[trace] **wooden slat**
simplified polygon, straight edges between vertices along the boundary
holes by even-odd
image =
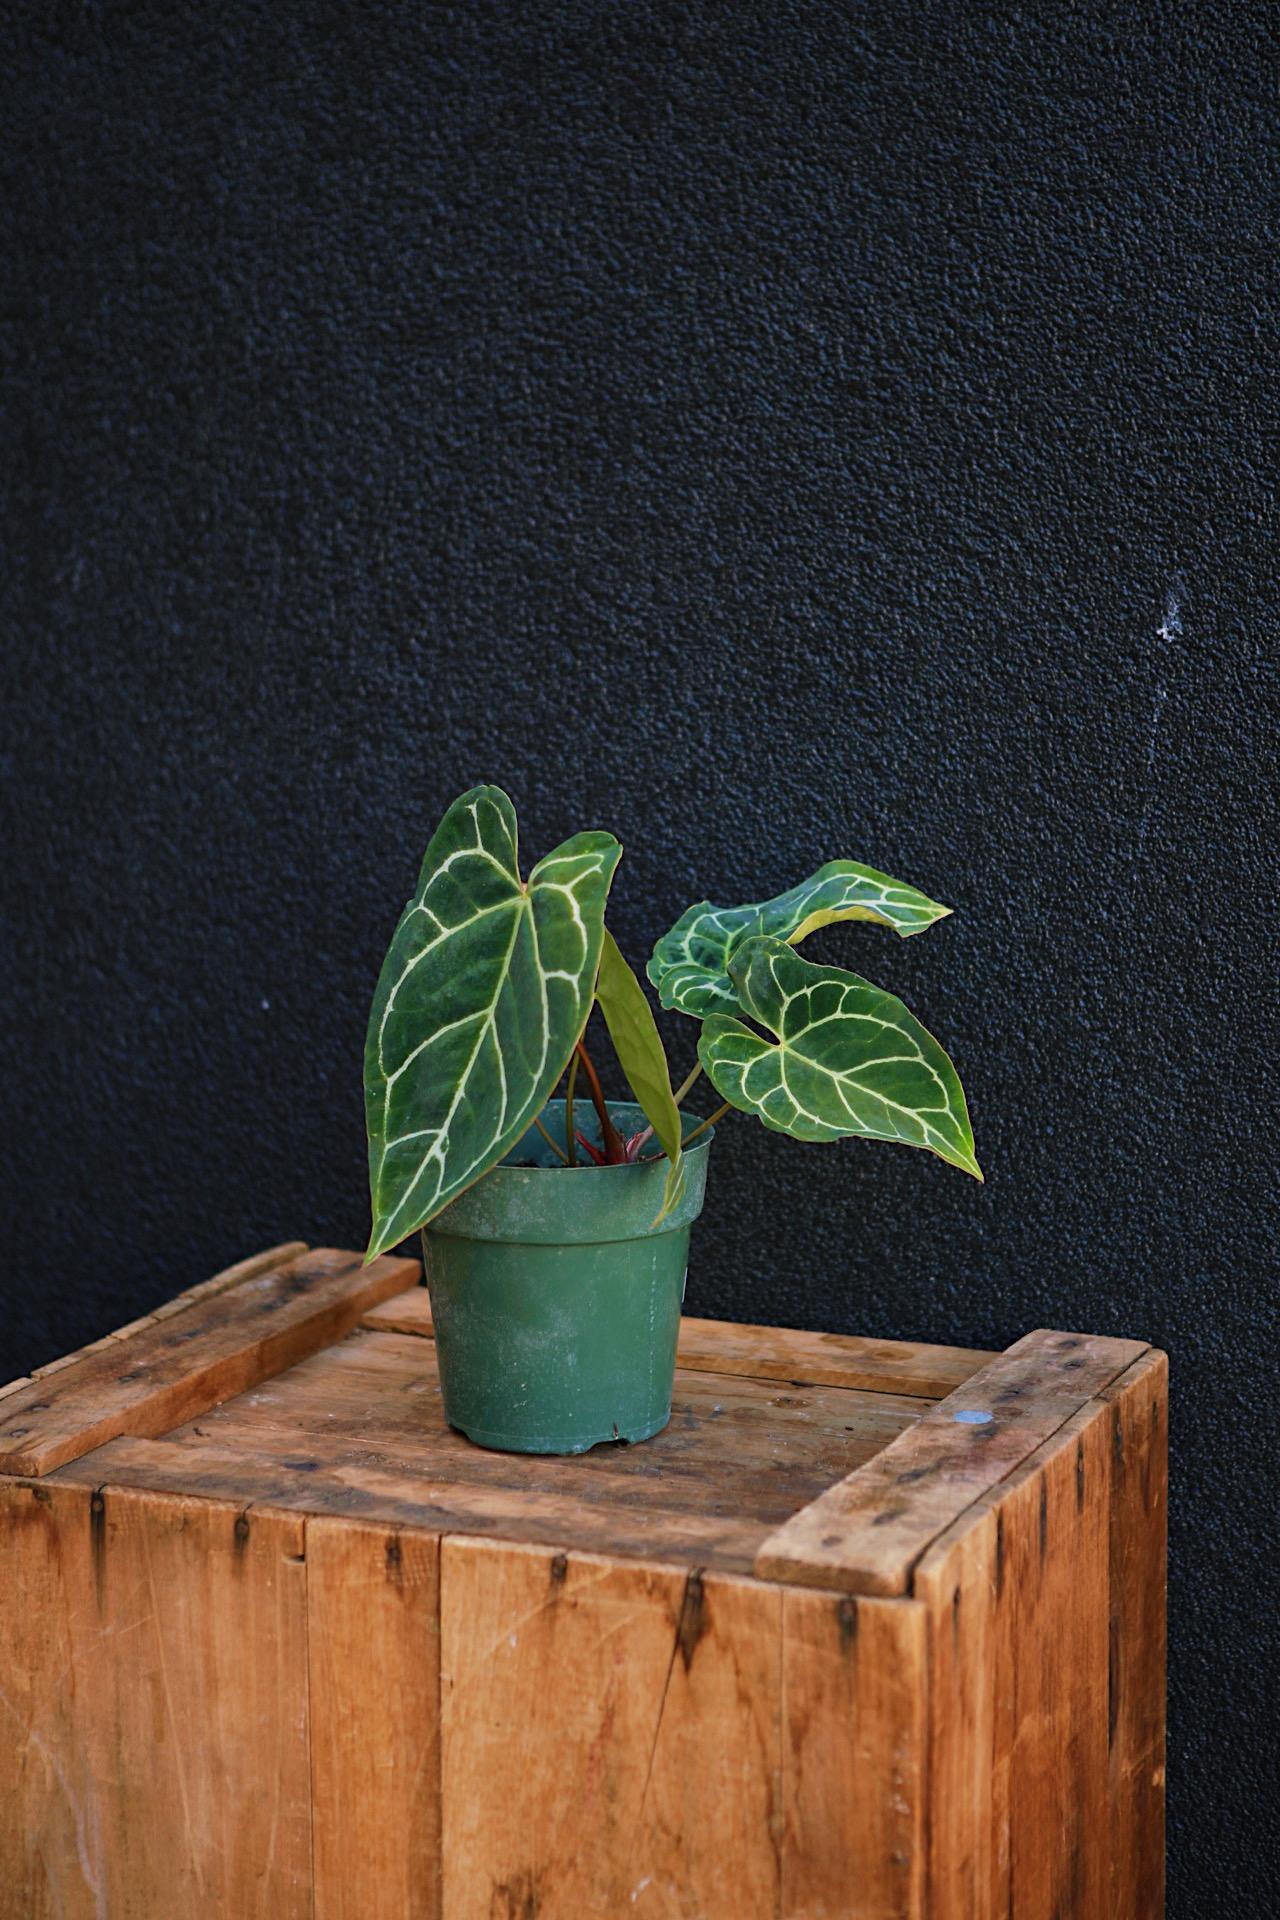
[[[101,1537],[88,1488],[55,1489],[0,1482],[0,1827],[0,1915],[5,1920],[95,1920],[104,1910],[104,1846],[88,1754],[79,1742],[77,1723],[95,1716],[94,1669],[83,1662],[83,1650],[92,1627],[94,1543]]]
[[[1076,1914],[1083,1920],[1101,1920],[1106,1911],[1109,1841],[1107,1799],[1108,1433],[1095,1408],[1085,1407],[1064,1427],[1036,1473],[1023,1475],[1001,1505],[1003,1579],[996,1620],[996,1900],[1014,1915]],[[1006,1844],[1000,1817],[1006,1807],[1008,1827]]]
[[[930,1920],[1004,1920],[1008,1910],[991,1905],[994,1868],[994,1756],[995,1692],[994,1664],[997,1594],[1002,1578],[996,1506],[984,1501],[928,1550],[914,1571],[913,1592],[928,1614],[929,1798],[926,1863]],[[1007,1777],[1002,1785],[1007,1806]]]
[[[197,1301],[184,1313],[149,1326],[127,1340],[111,1341],[50,1378],[38,1378],[0,1403],[0,1473],[41,1475],[121,1434],[157,1434],[264,1379],[345,1333],[371,1304],[413,1284],[419,1272],[418,1262],[385,1257],[362,1269],[357,1254],[319,1249]]]
[[[369,1330],[395,1333],[433,1340],[434,1334],[428,1289],[424,1286],[418,1286],[395,1299],[370,1309],[362,1318],[360,1325]]]
[[[780,1779],[779,1660],[781,1594],[750,1583],[655,1565],[621,1565],[587,1555],[449,1539],[442,1544],[441,1640],[444,1912],[453,1920],[535,1915],[562,1920],[588,1915],[775,1915],[779,1893]]]
[[[69,1484],[110,1479],[114,1484],[165,1491],[178,1487],[196,1497],[285,1505],[300,1512],[352,1517],[431,1530],[497,1535],[563,1547],[577,1545],[626,1556],[652,1556],[748,1571],[762,1532],[758,1523],[733,1516],[637,1507],[621,1508],[524,1488],[430,1480],[401,1470],[352,1464],[328,1475],[316,1469],[315,1457],[304,1448],[275,1462],[211,1443],[178,1444],[164,1440],[121,1438],[108,1443],[88,1458],[61,1469],[56,1477]]]
[[[1004,1479],[1079,1408],[1147,1350],[1143,1343],[1040,1330],[1025,1337],[926,1414],[915,1426],[796,1515],[763,1544],[754,1564],[758,1576],[800,1584],[887,1595],[905,1593],[913,1566],[931,1542],[991,1487]]]
[[[922,1913],[925,1817],[926,1623],[925,1610],[909,1600],[888,1601],[784,1588],[782,1650],[784,1819],[781,1872],[781,1920],[913,1920]],[[708,1913],[736,1911],[708,1906]]]
[[[1108,1787],[1111,1846],[1109,1920],[1159,1920],[1164,1910],[1165,1678],[1166,1647],[1165,1578],[1167,1532],[1167,1415],[1168,1363],[1165,1354],[1152,1351],[1101,1395],[1108,1408],[1111,1445],[1109,1729]]]
[[[682,1320],[677,1361],[683,1368],[938,1399],[962,1384],[994,1356],[983,1351],[689,1318]]]
[[[882,1340],[684,1317],[681,1321],[677,1365],[686,1370],[896,1394],[937,1399],[955,1390],[995,1356],[987,1351]],[[370,1310],[361,1323],[369,1329],[433,1337],[429,1294],[423,1287]]]
[[[293,1260],[308,1250],[306,1242],[292,1241],[273,1246],[243,1260],[176,1296],[147,1314],[111,1331],[88,1345],[35,1369],[31,1377],[42,1380],[108,1348],[113,1341],[127,1340],[162,1319],[184,1311],[197,1301]],[[1,1396],[9,1389],[0,1389]]]
[[[440,1920],[440,1854],[438,1536],[414,1530],[311,1517],[306,1528],[315,1920]]]
[[[6,1727],[0,1753],[0,1912],[16,1917],[165,1916],[165,1920],[203,1920],[215,1913],[251,1920],[307,1920],[311,1910],[303,1524],[298,1518],[214,1503],[11,1482],[0,1485],[0,1544],[6,1581],[0,1636]]]
[[[914,1572],[913,1593],[929,1608],[931,1624],[931,1737],[930,1912],[939,1920],[983,1920],[990,1914],[1077,1915],[1082,1920],[1157,1920],[1160,1905],[1108,1905],[1117,1818],[1107,1810],[1108,1597],[1115,1467],[1110,1408],[1101,1396],[1082,1407],[1002,1484],[988,1492],[928,1550]],[[1141,1360],[1121,1380],[1146,1368]]]

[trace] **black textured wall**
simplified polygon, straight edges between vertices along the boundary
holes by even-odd
[[[1172,1912],[1266,1914],[1274,1896],[1273,1715],[1264,1705],[1275,1565],[1274,714],[1275,12],[1269,7],[670,4],[50,5],[5,8],[3,207],[5,985],[4,1374],[84,1342],[262,1242],[293,1235],[355,1245],[366,1227],[359,1065],[363,1020],[380,956],[432,822],[452,794],[482,777],[508,785],[533,855],[580,826],[610,826],[627,844],[611,917],[634,960],[693,897],[758,898],[836,854],[865,858],[957,905],[956,917],[917,941],[836,928],[811,946],[897,988],[951,1046],[968,1086],[987,1187],[896,1148],[816,1149],[726,1125],[689,1285],[693,1311],[996,1346],[1041,1323],[1153,1338],[1174,1362]],[[667,1020],[679,1070],[694,1034]]]

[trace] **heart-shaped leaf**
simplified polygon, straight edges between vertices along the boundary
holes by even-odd
[[[404,910],[382,967],[370,1015],[364,1068],[373,1222],[368,1259],[408,1236],[498,1162],[531,1126],[567,1064],[590,1010],[602,943],[604,906],[622,847],[609,833],[575,835],[537,864],[525,885],[519,873],[515,808],[502,790],[485,785],[463,795],[450,807],[427,848],[415,894]]]
[[[963,1090],[949,1057],[900,1000],[856,975],[804,961],[779,939],[758,936],[742,947],[730,961],[733,982],[744,1012],[776,1037],[766,1038],[735,1017],[715,1015],[704,1021],[698,1049],[700,1063],[723,1098],[760,1118],[767,1127],[813,1142],[857,1135],[922,1147],[981,1179]]]
[[[596,993],[618,1059],[634,1095],[669,1160],[662,1207],[652,1224],[659,1224],[679,1201],[685,1184],[681,1158],[682,1120],[671,1090],[668,1065],[654,1016],[640,983],[606,927],[604,937]]]
[[[705,901],[690,907],[655,947],[647,971],[663,1005],[698,1017],[740,1010],[728,964],[745,941],[764,934],[794,945],[819,927],[837,921],[866,919],[891,928],[904,937],[919,932],[951,911],[921,893],[870,868],[851,861],[830,861],[801,884],[763,903],[718,909]]]

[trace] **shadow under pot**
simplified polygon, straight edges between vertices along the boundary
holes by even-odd
[[[604,1441],[643,1441],[664,1429],[670,1418],[677,1341],[691,1226],[702,1210],[712,1129],[701,1135],[684,1158],[684,1195],[657,1227],[668,1163],[664,1156],[627,1165],[597,1166],[578,1148],[580,1166],[569,1169],[534,1127],[503,1161],[441,1212],[422,1232],[445,1418],[472,1441],[487,1448],[524,1453],[578,1453]],[[632,1103],[608,1102],[611,1119],[625,1136],[646,1126],[642,1110]],[[598,1145],[599,1121],[588,1102],[575,1103],[575,1127]],[[564,1139],[564,1101],[555,1099],[540,1116],[552,1139]],[[698,1124],[696,1116],[681,1114],[686,1134]]]

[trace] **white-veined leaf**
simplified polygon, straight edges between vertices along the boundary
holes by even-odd
[[[411,1234],[500,1160],[530,1127],[563,1072],[590,1009],[600,956],[605,900],[622,849],[612,835],[596,831],[571,838],[533,867],[527,885],[520,879],[515,808],[501,789],[484,785],[455,800],[429,843],[415,891],[396,928],[376,989],[367,1033],[364,1072],[373,1222],[368,1259]]]
[[[924,1148],[981,1180],[964,1093],[952,1063],[940,1045],[897,998],[854,974],[805,962],[782,940],[759,936],[744,945],[729,962],[736,993],[745,1014],[768,1030],[769,1039],[733,1016],[713,1015],[704,1022],[699,1040],[699,1062],[725,1101],[760,1118],[769,1127],[812,1142],[860,1135]]]
[[[698,1017],[739,1010],[728,963],[746,940],[765,934],[795,945],[820,926],[843,920],[868,920],[893,929],[903,938],[918,933],[951,911],[911,887],[853,861],[831,861],[800,884],[765,902],[734,907],[715,907],[704,901],[689,908],[655,947],[647,971],[663,1005]]]

